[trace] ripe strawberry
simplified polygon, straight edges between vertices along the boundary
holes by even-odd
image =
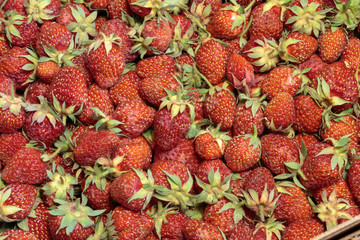
[[[87,53],[85,52],[79,55],[78,55],[71,59],[72,63],[78,67],[82,72],[85,78],[86,85],[89,86],[94,82],[94,79],[91,73],[87,64],[86,57],[87,59]]]
[[[243,57],[239,54],[232,54],[229,58],[226,68],[226,74],[227,78],[229,81],[235,88],[240,90],[246,87],[246,86],[250,86],[254,85],[254,70],[251,64]]]
[[[117,105],[116,109],[112,115],[114,119],[119,121],[123,124],[118,125],[119,129],[122,129],[121,134],[122,134],[130,138],[134,138],[139,136],[147,129],[152,125],[154,118],[156,110],[142,102],[136,101],[127,101],[121,103]]]
[[[110,2],[110,0],[85,0],[85,3],[91,3],[91,8],[96,9],[103,9],[107,8]]]
[[[113,34],[108,36],[103,33],[102,32],[90,46],[88,53],[87,58],[86,58],[89,69],[98,85],[102,88],[109,88],[113,86],[117,81],[119,77],[123,71],[125,67],[125,58],[124,54],[121,49],[117,45],[120,38]]]
[[[109,91],[112,102],[116,105],[120,104],[122,102],[131,100],[138,101],[143,101],[140,96],[139,91],[140,79],[138,75],[133,71],[129,71],[129,72],[123,75],[121,75],[117,83],[112,87],[111,87]]]
[[[4,5],[2,10],[5,12],[7,11],[14,10],[18,12],[25,13],[26,13],[26,7],[25,9],[24,4],[25,0],[10,0],[8,1],[4,1],[1,3],[5,2],[5,5]]]
[[[280,42],[280,46],[281,50],[280,56],[283,60],[292,62],[301,63],[307,60],[310,56],[314,54],[318,47],[318,43],[316,39],[316,38],[307,35],[303,33],[297,32],[292,32],[288,34],[284,40]]]
[[[120,49],[123,53],[125,57],[125,62],[132,62],[137,58],[138,54],[136,53],[132,53],[131,50],[134,44],[134,40],[133,42],[128,34],[131,29],[130,28],[127,23],[119,19],[112,19],[107,21],[101,26],[100,32],[104,33],[108,37],[114,34],[121,39],[117,41],[122,45]]]
[[[176,79],[172,76],[170,74],[166,73],[167,74],[161,74],[150,77],[147,77],[141,80],[139,91],[141,98],[152,106],[156,107],[154,108],[159,108],[161,103],[161,99],[167,96],[165,89],[173,91],[177,90],[179,86],[179,84]]]
[[[242,172],[248,170],[260,161],[261,151],[260,140],[257,136],[256,130],[253,135],[247,134],[249,135],[237,136],[229,140],[225,150],[224,158],[228,167],[234,172]]]
[[[329,63],[335,62],[340,56],[344,50],[346,45],[347,45],[347,36],[343,28],[339,28],[335,30],[330,29],[326,29],[324,33],[320,35],[318,40],[319,50],[319,55],[324,62]]]
[[[140,135],[140,136],[134,138],[122,137],[120,139],[120,144],[117,148],[112,155],[113,162],[118,161],[115,159],[119,158],[120,162],[115,166],[117,172],[127,171],[133,169],[133,168],[137,169],[146,170],[149,166],[151,162],[152,158],[152,150],[149,144],[144,137]]]
[[[90,11],[89,10],[85,5],[76,3],[72,3],[70,2],[62,7],[59,12],[58,16],[56,18],[56,22],[66,27],[67,26],[71,23],[73,22],[77,22],[72,10],[76,10],[80,7],[83,11],[85,15],[85,17],[88,17],[90,15]],[[79,17],[78,15],[75,16]]]
[[[270,129],[275,130],[285,130],[293,124],[295,120],[295,112],[294,99],[289,93],[285,92],[280,92],[271,100],[264,110],[264,115],[266,119],[266,123]]]
[[[128,0],[114,0],[110,1],[108,6],[109,18],[111,19],[115,19],[117,18],[122,19],[122,11],[123,11],[129,15],[133,15],[131,9],[130,10],[130,5]]]
[[[153,161],[155,162],[164,160],[165,161],[178,161],[184,163],[190,172],[190,173],[195,174],[199,166],[202,161],[198,155],[196,153],[195,149],[195,145],[193,139],[183,138],[182,138],[174,148],[170,150],[166,151],[164,151],[157,147],[154,150],[154,157]]]
[[[298,67],[300,70],[311,69],[307,72],[303,74],[308,77],[310,80],[311,81],[310,86],[314,87],[313,86],[314,82],[317,82],[316,76],[323,68],[327,66],[327,63],[326,63],[320,58],[318,54],[314,53],[312,56],[302,63],[298,65]]]
[[[31,232],[20,229],[7,229],[0,234],[0,238],[6,237],[5,238],[8,240],[38,240],[37,236],[36,236],[32,233]]]
[[[140,60],[137,65],[136,70],[137,75],[141,78],[145,78],[155,76],[161,74],[175,74],[176,66],[174,58],[170,57],[169,55],[163,54],[162,55],[158,55],[150,57],[143,59]]]
[[[71,114],[79,110],[81,106],[86,100],[88,96],[88,89],[86,85],[84,76],[82,72],[77,67],[71,66],[67,66],[62,68],[60,72],[56,75],[55,79],[51,82],[47,96],[50,103],[54,104],[56,100],[55,101],[54,96],[60,104],[60,109],[57,110],[60,112],[66,111],[65,115],[66,114]],[[66,110],[67,108],[74,106],[73,112],[68,112],[71,110]],[[65,103],[65,110],[61,106]]]
[[[314,134],[299,133],[295,135],[293,139],[298,146],[300,150],[301,148],[301,142],[305,142],[304,143],[307,149],[311,146],[320,142],[320,139]]]
[[[320,97],[322,104],[327,107],[330,105],[334,111],[342,111],[351,107],[353,103],[357,100],[359,87],[358,88],[357,81],[355,75],[355,71],[347,66],[344,62],[334,62],[323,69],[317,76],[321,80],[321,87],[324,88],[322,85],[324,80],[329,87],[325,87],[325,89],[329,89],[330,91],[326,90]],[[344,103],[338,99],[339,98],[348,102]],[[318,83],[315,83],[315,86],[318,87]]]
[[[53,47],[59,52],[66,51],[70,45],[72,34],[66,27],[55,22],[45,22],[40,28],[40,33],[37,40],[36,45],[36,49],[37,53],[41,56],[48,56],[44,49],[44,47]]]
[[[353,195],[357,202],[360,202],[360,188],[358,175],[360,171],[360,162],[356,160],[353,163],[350,167],[348,171],[348,181],[351,191],[352,195]]]
[[[77,146],[74,150],[74,156],[77,163],[82,166],[89,166],[94,165],[97,159],[102,157],[106,158],[114,152],[120,144],[119,137],[114,133],[110,131],[106,130],[98,130],[96,131],[88,131],[84,133],[82,137],[78,140]]]
[[[40,28],[36,22],[31,20],[28,20],[25,15],[14,11],[9,11],[5,13],[4,20],[5,26],[4,26],[7,39],[9,40],[9,42],[15,46],[22,47],[35,47],[35,44],[40,31]]]
[[[346,62],[355,72],[360,66],[360,60],[356,57],[360,52],[360,40],[357,38],[351,38],[346,45],[344,50],[342,53],[340,60],[341,61]]]
[[[327,143],[319,143],[309,147],[307,151],[307,155],[304,161],[304,163],[301,169],[307,180],[301,179],[301,183],[308,189],[314,189],[324,187],[332,184],[338,181],[341,177],[341,175],[344,170],[341,164],[339,168],[339,165],[342,161],[338,160],[337,165],[333,166],[332,161],[334,154],[327,154],[321,151],[327,148],[330,149],[331,145]]]
[[[117,206],[112,212],[111,220],[115,221],[111,224],[114,226],[117,233],[115,234],[118,239],[130,240],[133,239],[145,239],[150,233],[154,228],[155,223],[153,218],[144,212],[137,211],[133,211],[121,206]]]
[[[259,136],[262,135],[265,126],[263,122],[264,114],[263,115],[263,110],[260,106],[257,110],[255,106],[248,107],[248,105],[246,104],[239,104],[236,108],[232,130],[233,136],[235,136],[247,134],[254,134],[254,124],[256,127],[256,129]],[[255,114],[254,112],[255,109]]]
[[[219,43],[212,39],[210,39],[201,45],[197,51],[195,55],[195,60],[197,69],[208,79],[211,84],[216,85],[224,81],[223,78],[225,77],[226,69],[227,52],[225,47]]]
[[[15,154],[13,156],[7,163],[5,167],[2,172],[2,178],[5,182],[10,183],[36,184],[40,184],[44,182],[47,176],[46,172],[49,168],[48,163],[44,162],[41,157],[43,153],[36,149],[32,148],[22,148]]]
[[[25,121],[25,111],[23,107],[24,105],[22,99],[15,96],[14,90],[12,87],[12,90],[11,95],[7,95],[2,93],[0,93],[0,133],[7,134],[12,133],[16,131],[22,127]]]
[[[236,100],[232,92],[227,87],[227,83],[215,86],[215,89],[211,88],[205,98],[204,105],[204,117],[209,119],[216,125],[221,124],[220,130],[225,131],[230,130],[233,124],[236,106]]]
[[[38,23],[42,24],[45,22],[50,22],[54,20],[58,15],[61,8],[61,0],[53,0],[44,2],[32,1],[27,1],[23,2],[25,9],[29,19],[32,19]]]
[[[139,211],[145,209],[149,203],[153,195],[154,189],[152,185],[154,184],[154,179],[145,172],[141,170],[131,170],[126,172],[112,182],[110,186],[110,194],[113,200],[118,203],[122,206],[130,210],[135,211]],[[148,185],[150,186],[145,186],[145,184]]]
[[[301,220],[293,222],[286,227],[283,234],[281,239],[284,240],[310,240],[319,235],[325,231],[324,225],[317,219],[313,218],[306,220]]]
[[[144,48],[139,51],[139,52],[141,56],[144,56],[144,54],[150,55],[154,55],[154,54],[158,55],[165,52],[169,46],[172,39],[172,31],[170,27],[169,22],[162,20],[158,21],[154,21],[150,20],[144,23],[144,25],[143,29],[141,33],[141,38],[145,40],[148,38],[153,38],[150,44],[145,43],[144,41],[139,43],[143,45],[142,47]],[[136,45],[138,44],[135,44],[133,49],[136,49]]]
[[[51,61],[48,61],[44,62],[40,62],[36,67],[36,73],[38,77],[39,77],[41,81],[47,84],[50,84],[55,77],[60,71],[61,69],[55,62]]]
[[[37,190],[35,186],[27,184],[9,184],[0,190],[0,194],[3,199],[1,203],[1,207],[3,210],[1,216],[2,221],[7,222],[12,222],[21,220],[25,218],[30,212],[34,206],[37,194]]]
[[[282,193],[277,202],[277,205],[274,211],[274,217],[280,221],[284,221],[288,224],[296,221],[303,220],[307,220],[312,218],[313,216],[312,208],[308,200],[306,195],[301,188],[295,185],[296,184],[292,184],[288,186],[282,186],[278,187],[279,191]]]
[[[221,234],[220,230],[214,225],[210,223],[196,219],[191,219],[186,222],[184,227],[183,229],[183,233],[185,237],[185,239],[190,240],[200,240],[204,239],[211,240],[222,240],[224,239]]]
[[[281,14],[281,6],[276,5],[268,9],[267,3],[263,3],[253,8],[250,15],[253,19],[249,30],[251,40],[257,37],[263,37],[267,39],[280,39],[283,29],[283,24]]]
[[[96,216],[104,212],[104,210],[92,210],[90,207],[86,206],[86,198],[82,196],[82,200],[80,203],[80,199],[71,202],[67,202],[63,200],[56,200],[60,205],[50,211],[51,216],[49,218],[49,228],[52,239],[61,239],[65,240],[76,239],[85,239],[89,237],[94,231],[93,227],[95,224],[95,216]],[[81,221],[75,214],[75,213],[81,216]]]
[[[26,102],[29,104],[39,104],[40,102],[38,97],[41,96],[45,98],[47,97],[47,93],[49,89],[49,85],[39,81],[35,81],[37,82],[30,83],[28,87],[27,87],[25,91],[26,91],[25,98],[26,96]]]
[[[29,112],[26,117],[23,129],[26,135],[30,140],[34,140],[44,144],[49,147],[51,146],[64,131],[65,127],[56,117],[52,115],[50,107],[45,98],[41,96],[39,98],[40,104],[32,104],[27,106],[26,109]]]
[[[282,174],[284,173],[288,173],[287,167],[286,167],[285,163],[293,162],[300,163],[299,150],[297,144],[291,139],[284,136],[280,134],[275,134],[271,133],[261,136],[261,158],[265,166],[269,169],[276,175]]]
[[[278,66],[270,71],[270,72],[262,82],[261,87],[261,93],[266,94],[266,98],[270,100],[275,97],[278,93],[283,92],[288,92],[291,96],[295,96],[295,95],[301,86],[301,79],[299,75],[294,75],[294,69],[288,66]]]
[[[6,166],[7,162],[11,159],[14,154],[25,146],[28,142],[28,141],[24,135],[20,132],[13,132],[15,133],[7,134],[1,134],[0,137],[0,142],[2,142],[1,146],[0,147],[0,161],[2,167]]]

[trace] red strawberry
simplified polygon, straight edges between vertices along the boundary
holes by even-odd
[[[174,58],[170,57],[169,55],[164,54],[150,57],[143,59],[140,60],[137,65],[136,70],[137,75],[141,78],[145,78],[155,76],[161,74],[175,74],[176,66]]]
[[[186,222],[183,231],[186,240],[200,240],[204,239],[211,240],[223,240],[223,238],[219,229],[215,226],[210,223],[196,219],[191,219]]]
[[[118,136],[110,131],[106,130],[100,130],[98,131],[89,131],[85,132],[79,140],[77,146],[74,150],[74,156],[77,163],[82,166],[89,166],[93,165],[98,159],[102,157],[106,158],[112,154],[117,148],[121,144]]]
[[[169,22],[163,20],[155,21],[149,20],[144,23],[144,25],[143,29],[141,33],[141,37],[145,40],[148,38],[153,38],[150,44],[148,45],[143,42],[142,42],[144,48],[141,50],[139,52],[141,56],[144,56],[144,54],[150,55],[154,55],[154,54],[158,55],[165,52],[169,46],[172,38],[172,31],[170,27]],[[137,47],[135,43],[134,48]]]
[[[94,42],[90,45],[87,58],[86,58],[89,69],[98,85],[102,88],[109,88],[113,86],[117,81],[119,77],[123,71],[125,67],[125,58],[124,54],[119,46],[115,45],[120,38],[113,34],[107,36],[103,33],[101,33]]]
[[[286,167],[285,163],[294,162],[299,163],[300,161],[299,153],[299,149],[296,143],[291,139],[279,134],[270,133],[262,136],[261,139],[261,158],[265,166],[269,169],[276,175],[282,174],[284,173],[288,173],[287,167]]]
[[[47,84],[50,84],[55,77],[60,71],[61,69],[55,62],[51,61],[48,61],[44,62],[40,62],[36,67],[36,73],[38,77],[39,77],[41,81]]]
[[[126,240],[137,239],[145,239],[150,233],[154,228],[155,223],[153,218],[144,212],[137,211],[133,211],[125,208],[121,206],[117,206],[112,212],[113,213],[111,219],[114,221],[113,226],[115,226],[115,230],[118,232],[115,235],[120,239]]]
[[[24,4],[25,0],[11,0],[7,1],[3,1],[2,3],[5,2],[5,5],[3,7],[3,11],[5,12],[10,10],[14,10],[18,12],[26,13],[26,8],[25,10]]]
[[[85,17],[88,17],[90,14],[90,12],[85,5],[76,3],[72,3],[70,2],[62,7],[59,12],[58,16],[56,18],[56,22],[66,27],[67,26],[71,23],[73,22],[77,22],[76,18],[75,18],[73,13],[71,9],[76,10],[79,8],[80,8],[84,11]]]
[[[304,143],[307,149],[311,146],[320,142],[320,140],[316,135],[312,134],[298,133],[300,134],[296,134],[293,139],[298,146],[299,149],[301,149],[301,142],[305,142]]]
[[[360,202],[360,186],[359,184],[360,180],[358,176],[359,176],[360,170],[360,161],[355,160],[348,171],[348,180],[349,186],[351,190],[352,195],[353,195],[357,202]]]
[[[298,67],[300,70],[311,69],[307,72],[303,74],[308,77],[311,81],[310,86],[313,86],[314,82],[316,83],[317,81],[316,76],[323,68],[327,66],[327,63],[326,63],[320,58],[318,54],[313,54],[312,56],[302,63],[298,65]]]
[[[37,194],[37,190],[35,186],[27,184],[9,184],[0,190],[0,194],[3,199],[1,203],[2,212],[1,217],[2,221],[7,222],[12,222],[21,220],[25,218],[30,212],[34,206]]]
[[[313,218],[306,220],[302,220],[296,221],[290,224],[285,229],[281,239],[284,240],[295,240],[299,239],[304,240],[310,240],[319,235],[325,231],[324,225],[317,219]]]
[[[122,19],[122,11],[126,12],[128,15],[132,15],[132,12],[130,8],[129,1],[127,0],[113,0],[109,2],[108,9],[110,19],[115,19],[117,18]]]
[[[6,134],[1,134],[0,137],[0,142],[2,142],[1,146],[0,147],[0,160],[2,167],[6,166],[7,162],[11,159],[14,154],[22,148],[28,143],[28,141],[24,135],[20,132],[14,132],[16,133]]]
[[[220,83],[224,81],[226,67],[227,53],[226,49],[224,46],[212,39],[210,39],[200,46],[195,55],[195,60],[197,69],[208,79],[211,84],[215,85]]]
[[[123,123],[117,126],[122,130],[121,134],[125,135],[130,138],[134,138],[139,136],[147,129],[151,126],[154,119],[154,117],[156,110],[142,102],[138,101],[125,101],[117,105],[116,109],[113,114],[113,118]]]
[[[343,178],[340,178],[337,182],[331,185],[321,188],[315,189],[310,191],[310,195],[314,198],[316,203],[318,203],[322,202],[322,194],[325,190],[327,192],[327,196],[330,196],[332,192],[336,189],[336,194],[337,198],[341,198],[346,200],[350,203],[348,204],[354,203],[355,206],[355,199],[350,187],[348,180],[350,181],[350,178],[347,180]],[[348,177],[350,176],[349,174]]]
[[[360,39],[354,37],[350,39],[346,45],[344,50],[342,53],[341,58],[340,60],[347,63],[355,72],[360,66],[360,61],[357,57],[360,52]]]
[[[78,67],[82,72],[84,74],[85,80],[87,86],[90,86],[94,81],[93,77],[90,71],[86,60],[87,56],[87,53],[85,52],[79,55],[78,55],[71,59],[72,63]]]
[[[16,131],[22,127],[25,121],[25,111],[23,108],[24,104],[22,100],[19,98],[15,96],[14,90],[12,87],[12,91],[11,96],[6,94],[0,93],[0,133],[7,134],[12,133]]]
[[[245,58],[238,54],[232,54],[229,58],[226,68],[226,74],[227,78],[232,85],[237,89],[242,89],[246,87],[246,86],[250,86],[254,85],[254,70],[252,66]]]
[[[284,130],[291,126],[295,120],[295,112],[294,99],[289,93],[285,92],[280,92],[271,100],[264,110],[264,115],[266,119],[267,125],[273,130]]]
[[[110,88],[110,95],[112,102],[116,105],[120,104],[122,102],[132,100],[138,101],[142,101],[139,92],[140,79],[137,74],[133,71],[129,71],[129,72],[123,75],[121,75],[118,81],[114,86]]]
[[[318,43],[316,39],[316,38],[307,35],[303,33],[297,32],[293,32],[289,34],[288,34],[285,39],[281,42],[280,43],[281,51],[280,56],[283,60],[293,62],[301,63],[307,60],[310,56],[314,54],[318,47]]]
[[[8,240],[38,240],[37,236],[30,232],[20,229],[7,229],[0,234],[0,238],[4,237]]]
[[[257,111],[256,108],[252,106],[247,108],[247,104],[239,104],[236,108],[232,130],[233,135],[235,136],[247,134],[254,134],[254,124],[256,127],[256,129],[259,136],[263,133],[265,126],[263,122],[264,114],[262,108],[258,108]],[[255,115],[253,112],[253,107],[256,110]]]
[[[324,33],[320,35],[318,40],[319,48],[319,55],[324,62],[329,63],[335,62],[340,56],[341,54],[344,50],[347,43],[347,36],[343,28],[339,28],[335,30],[330,29],[326,29]]]
[[[40,184],[44,182],[47,176],[46,172],[49,168],[48,163],[44,162],[41,157],[43,153],[36,149],[32,148],[22,148],[15,154],[13,156],[7,163],[5,167],[2,172],[2,178],[5,182],[10,183],[38,184]]]
[[[313,133],[315,133],[319,131],[322,123],[322,114],[324,110],[324,109],[319,106],[310,96],[306,95],[299,95],[294,98],[295,112],[295,121],[293,125],[294,129],[300,132]]]
[[[266,94],[266,98],[270,100],[275,97],[278,93],[283,92],[288,92],[291,96],[295,96],[295,95],[301,86],[301,79],[299,75],[294,75],[294,71],[291,67],[285,66],[278,66],[270,71],[266,78],[262,81],[261,90],[262,94]]]

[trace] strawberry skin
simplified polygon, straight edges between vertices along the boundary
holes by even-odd
[[[171,56],[164,54],[160,55],[158,55],[142,59],[138,62],[136,70],[137,75],[141,78],[151,77],[160,74],[175,74],[176,66],[175,60]]]
[[[308,95],[299,95],[294,98],[295,112],[295,121],[293,125],[294,129],[300,132],[313,133],[315,133],[319,131],[322,123],[322,114],[324,110]]]
[[[6,237],[7,240],[38,240],[37,235],[36,237],[33,233],[20,229],[10,229],[6,230],[0,234],[0,238],[5,237]]]
[[[287,35],[286,39],[283,44],[287,47],[286,48],[284,55],[280,55],[284,60],[288,60],[288,55],[290,55],[296,59],[298,63],[301,63],[305,61],[313,54],[314,54],[318,47],[318,43],[316,38],[307,35],[303,33],[295,32],[291,32],[291,33]],[[287,40],[288,40],[292,39],[300,41],[293,44],[288,45],[286,44]]]
[[[27,224],[29,228],[29,232],[33,234],[39,239],[47,240],[51,239],[50,233],[49,230],[48,222],[50,215],[49,210],[46,205],[42,202],[40,202],[38,206],[34,209],[36,216],[37,217],[33,218],[29,216],[27,218]]]
[[[319,235],[325,231],[325,227],[324,226],[318,219],[313,218],[306,220],[302,220],[296,221],[292,223],[288,226],[286,227],[281,239],[284,240],[310,240]]]
[[[357,202],[360,202],[360,180],[358,176],[359,176],[360,172],[360,161],[356,160],[351,166],[349,170],[348,171],[348,180],[351,191],[353,195]]]
[[[109,91],[112,102],[116,105],[120,104],[122,102],[132,100],[139,101],[143,101],[141,97],[140,98],[139,90],[140,80],[141,80],[135,71],[129,71],[129,72],[123,75],[121,75],[117,83],[112,87],[111,87]]]
[[[210,240],[223,240],[223,237],[222,237],[219,229],[215,226],[210,223],[196,219],[191,219],[186,222],[183,231],[186,240],[201,240],[205,239]]]
[[[252,113],[251,107],[246,107],[246,104],[241,104],[236,107],[233,126],[232,128],[233,136],[235,136],[247,134],[254,134],[254,124],[256,127],[256,129],[259,136],[264,132],[265,126],[263,122],[264,114],[262,109],[260,107],[256,112],[254,117]]]
[[[22,148],[28,143],[28,141],[24,135],[20,132],[14,132],[16,133],[8,134],[1,134],[0,137],[0,142],[2,143],[0,146],[0,160],[2,167],[6,166],[7,162],[11,159],[14,154]]]
[[[242,89],[247,85],[252,86],[254,83],[254,70],[252,65],[243,57],[239,54],[234,53],[236,54],[231,54],[228,61],[226,69],[226,75],[229,82],[233,84],[236,89]]]
[[[322,60],[327,63],[331,63],[336,61],[344,50],[347,43],[347,36],[345,32],[342,28],[337,28],[334,32],[330,29],[326,29],[325,32],[320,35],[318,40],[319,50],[319,54]]]
[[[358,57],[360,53],[360,39],[353,37],[348,42],[343,52],[342,53],[340,61],[345,62],[355,71],[360,67],[360,60]]]

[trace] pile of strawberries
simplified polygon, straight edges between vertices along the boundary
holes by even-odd
[[[1,167],[0,196],[0,239],[53,240],[150,240],[154,239],[181,240],[280,240],[311,239],[360,214],[360,162],[359,158],[360,126],[359,72],[360,62],[360,0],[160,0],[0,0],[0,163]]]

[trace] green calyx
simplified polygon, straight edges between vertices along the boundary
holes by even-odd
[[[192,66],[187,64],[183,65],[181,71],[182,69],[182,81],[185,86],[190,88],[191,87],[198,88],[202,87],[204,82],[203,79],[204,76],[200,73],[196,66],[196,64],[195,62]]]
[[[225,132],[220,131],[221,124],[219,124],[216,128],[212,125],[210,125],[204,130],[200,130],[196,136],[194,137],[196,138],[200,135],[208,133],[212,136],[214,140],[218,145],[220,149],[221,152],[224,153],[225,147],[228,141],[231,140],[231,137]]]
[[[249,91],[245,93],[239,93],[237,98],[238,102],[239,105],[244,104],[245,104],[245,108],[251,108],[252,115],[254,118],[257,112],[260,108],[264,109],[266,105],[266,102],[264,101],[266,97],[265,93],[264,95],[263,95],[259,98],[255,97],[255,98],[252,97],[250,92]],[[247,88],[245,88],[245,90],[250,90]]]
[[[165,206],[165,208],[161,202],[158,202],[158,204],[153,206],[152,207],[147,213],[148,214],[155,220],[155,228],[157,236],[161,239],[161,228],[163,223],[167,223],[167,219],[166,218],[168,215],[175,214],[179,213],[178,209],[174,207],[171,207]]]
[[[258,134],[257,129],[255,124],[254,126],[254,132],[251,136],[251,134],[240,135],[242,136],[239,136],[246,140],[249,139],[249,146],[253,146],[253,150],[257,149],[257,148],[261,149],[261,142],[258,136]]]
[[[17,38],[23,39],[19,31],[16,27],[16,25],[21,25],[26,17],[20,13],[19,13],[14,10],[9,11],[5,12],[4,17],[4,19],[0,19],[0,22],[2,22],[5,24],[4,31],[5,29],[5,34],[8,40],[12,43],[12,36],[19,37]]]
[[[259,39],[255,41],[259,46],[251,48],[250,50],[246,51],[246,52],[250,58],[257,59],[259,59],[252,63],[254,65],[260,67],[260,72],[264,72],[268,71],[273,68],[276,67],[277,63],[279,63],[279,47],[275,40],[269,40],[264,38],[263,41]]]
[[[86,179],[85,181],[85,185],[83,191],[84,192],[90,185],[91,184],[95,184],[95,185],[99,190],[104,191],[106,187],[108,184],[107,177],[110,173],[115,172],[115,168],[110,168],[106,169],[105,167],[100,165],[96,162],[94,166],[87,166],[83,167]]]
[[[285,228],[285,227],[282,222],[277,221],[274,217],[271,217],[265,220],[266,221],[259,222],[256,224],[254,233],[252,234],[256,234],[259,230],[263,228],[265,229],[266,239],[266,240],[270,240],[273,239],[273,234],[278,238],[276,239],[281,239],[281,232],[283,232]]]
[[[181,32],[180,21],[179,21],[174,30],[174,35],[170,44],[168,48],[165,53],[166,54],[175,58],[183,54],[183,51],[186,51],[191,57],[195,57],[195,54],[192,47],[190,45],[195,44],[195,40],[191,39],[193,35],[195,30],[193,25],[188,29],[184,35],[181,35]]]
[[[92,51],[94,51],[98,49],[103,43],[106,51],[107,56],[111,50],[113,46],[113,44],[118,45],[116,46],[121,47],[121,38],[116,35],[117,34],[112,34],[109,36],[106,35],[102,32],[100,32],[101,38],[100,38],[96,40],[91,43],[88,50],[88,54]]]
[[[184,12],[187,18],[191,20],[193,23],[197,25],[203,29],[206,29],[206,27],[210,20],[211,6],[211,4],[205,5],[205,1],[202,1],[202,2],[198,4],[194,1],[193,0],[189,10]]]
[[[24,6],[26,10],[28,17],[28,23],[32,20],[36,21],[36,22],[41,24],[45,22],[43,21],[50,20],[54,18],[53,11],[49,9],[45,9],[51,4],[51,0],[28,0],[24,2]]]
[[[107,158],[102,157],[98,159],[97,158],[96,164],[102,165],[100,166],[105,169],[111,178],[115,179],[119,177],[124,173],[127,171],[121,171],[117,169],[117,167],[124,159],[125,154],[124,156],[116,156],[115,158],[111,159],[110,156]]]
[[[85,43],[85,42],[89,40],[89,35],[94,38],[97,34],[97,32],[95,26],[95,22],[94,22],[97,16],[97,11],[93,11],[90,15],[86,17],[84,10],[81,7],[77,6],[77,10],[70,6],[72,14],[76,21],[71,23],[66,26],[66,28],[72,32],[76,33],[75,38],[75,43],[79,45],[81,45]]]
[[[22,57],[24,57],[30,61],[32,63],[25,64],[22,68],[23,70],[28,71],[32,71],[32,73],[29,77],[27,81],[22,84],[24,85],[34,82],[37,78],[36,72],[36,68],[38,64],[39,60],[39,56],[36,51],[26,48],[29,54],[27,55],[22,55]]]
[[[84,228],[87,228],[95,225],[95,222],[89,217],[94,217],[99,215],[106,210],[94,210],[87,206],[86,207],[87,202],[87,198],[83,194],[81,200],[79,198],[72,202],[67,202],[63,200],[56,199],[55,202],[59,204],[55,209],[48,212],[54,216],[62,216],[61,222],[60,226],[58,230],[59,231],[64,228],[66,228],[66,234],[69,235],[72,233],[76,225],[79,224]]]
[[[233,11],[237,13],[237,15],[231,27],[231,31],[232,31],[237,27],[241,26],[241,25],[245,26],[247,25],[246,20],[247,22],[247,17],[250,15],[252,6],[256,2],[254,1],[253,1],[245,7],[245,8],[237,3],[236,0],[231,0],[229,1],[233,4],[226,7],[221,9],[221,10],[226,11],[231,10],[229,11]]]
[[[4,204],[9,198],[12,192],[12,189],[8,187],[5,187],[1,189],[0,194],[0,220],[6,222],[12,222],[21,220],[19,219],[11,219],[6,216],[14,214],[24,209],[11,205]]]
[[[349,213],[345,212],[351,207],[348,201],[342,198],[337,198],[336,189],[336,187],[332,193],[331,193],[329,197],[327,197],[327,193],[325,189],[321,194],[322,200],[322,202],[316,206],[313,207],[313,211],[318,214],[318,218],[326,224],[326,229],[329,230],[337,226],[338,224],[338,220],[343,219],[351,219],[352,217]]]
[[[286,24],[293,24],[292,29],[293,32],[300,32],[309,35],[313,34],[318,38],[319,34],[325,31],[325,26],[324,21],[326,14],[331,10],[327,9],[323,10],[318,10],[322,6],[319,4],[314,2],[308,3],[308,0],[300,0],[301,7],[296,5],[288,8],[296,15],[291,17],[287,20]]]
[[[346,2],[342,2],[338,0],[335,0],[336,10],[333,11],[337,14],[334,17],[330,18],[330,20],[333,26],[339,26],[346,25],[347,30],[352,30],[356,29],[356,28],[360,22],[360,0],[350,0]]]
[[[286,39],[286,35],[284,35],[280,41],[280,45],[279,43],[280,49],[280,53],[279,55],[281,59],[287,62],[292,62],[296,63],[300,61],[288,52],[288,47],[295,44],[299,42],[301,42],[301,40],[293,39],[292,38]]]
[[[8,109],[10,110],[10,112],[17,116],[20,112],[22,108],[22,107],[26,107],[26,105],[21,98],[15,97],[15,91],[13,85],[11,85],[11,95],[7,95],[3,93],[0,93],[0,109],[2,109],[4,111]]]
[[[40,102],[39,104],[28,104],[25,109],[26,109],[27,112],[35,112],[32,118],[32,123],[36,122],[39,123],[43,122],[45,118],[47,118],[55,129],[56,123],[59,120],[57,116],[47,101],[43,96],[38,96],[38,98]]]
[[[94,111],[94,113],[92,117],[93,119],[97,120],[95,127],[96,130],[109,130],[114,133],[120,136],[121,136],[120,131],[121,133],[121,129],[118,126],[125,123],[123,123],[114,119],[110,116],[105,115],[99,108],[95,107],[90,107],[88,108]]]

